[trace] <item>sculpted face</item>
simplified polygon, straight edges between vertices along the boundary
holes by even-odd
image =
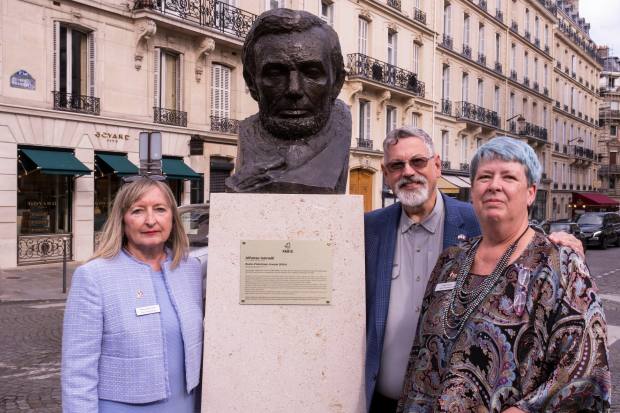
[[[329,51],[329,43],[326,35],[318,26],[306,31],[266,35],[258,39],[254,46],[256,67],[253,86],[258,97],[260,119],[264,127],[272,134],[283,139],[294,139],[315,134],[323,128],[329,117],[332,104],[332,95],[335,81]]]

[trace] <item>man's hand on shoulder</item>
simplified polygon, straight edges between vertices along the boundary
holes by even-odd
[[[570,248],[574,250],[578,253],[581,258],[585,260],[585,254],[582,242],[572,235],[562,231],[558,232],[549,233],[548,237],[551,242],[559,246],[562,246]]]

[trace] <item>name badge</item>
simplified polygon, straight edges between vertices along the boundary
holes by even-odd
[[[160,311],[160,306],[156,304],[156,305],[145,306],[143,307],[139,307],[135,308],[137,316],[141,316],[150,314],[159,313]]]
[[[437,284],[436,289],[435,287],[435,292],[445,291],[454,289],[456,284],[456,283],[454,280],[453,282],[449,282]]]

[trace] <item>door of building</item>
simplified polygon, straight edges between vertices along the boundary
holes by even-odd
[[[374,172],[361,169],[351,170],[350,177],[350,183],[349,190],[350,194],[359,195],[363,195],[364,203],[364,212],[368,212],[372,210],[373,178]]]

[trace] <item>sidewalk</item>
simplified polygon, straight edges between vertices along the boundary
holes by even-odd
[[[67,294],[62,292],[63,278],[62,263],[54,263],[52,264],[45,264],[22,266],[15,269],[0,269],[0,303],[7,302],[33,301],[50,300],[66,300]],[[81,263],[72,261],[67,263],[67,292],[69,291],[72,273]]]

